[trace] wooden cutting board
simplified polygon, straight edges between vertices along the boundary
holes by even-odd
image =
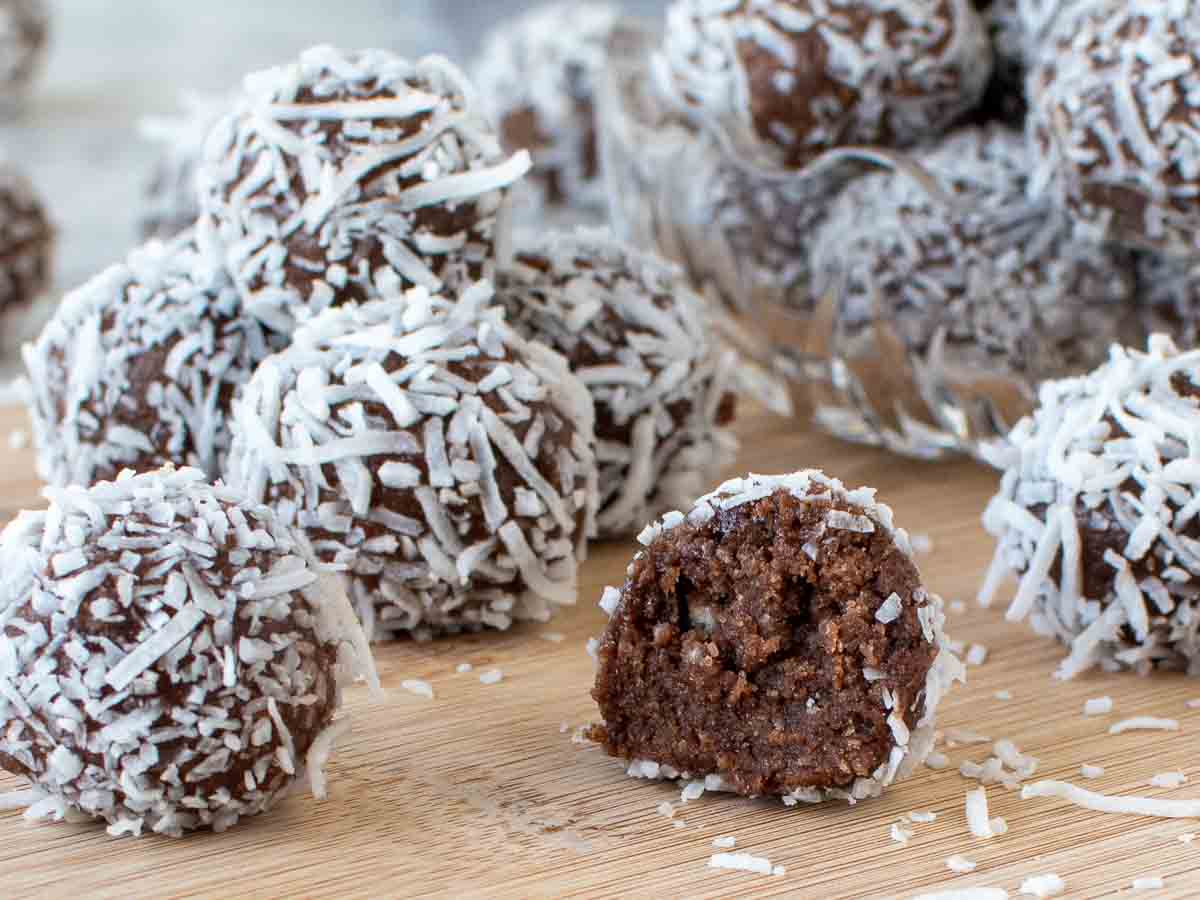
[[[947,750],[953,765],[944,771],[923,770],[876,801],[788,809],[776,803],[709,794],[685,805],[670,820],[656,810],[665,801],[679,803],[679,787],[632,779],[593,746],[572,741],[572,732],[596,714],[588,693],[593,668],[583,646],[605,621],[595,604],[605,584],[619,584],[633,545],[597,545],[582,574],[580,604],[548,624],[429,643],[397,642],[376,649],[388,699],[373,703],[361,686],[348,692],[354,730],[330,763],[331,796],[322,803],[301,795],[223,835],[200,834],[181,839],[109,839],[101,826],[26,824],[18,813],[0,813],[0,896],[257,896],[711,897],[756,894],[820,898],[896,896],[971,886],[1003,887],[1016,897],[1023,878],[1053,871],[1065,879],[1069,896],[1098,897],[1128,893],[1134,877],[1161,875],[1167,882],[1157,896],[1200,896],[1200,845],[1178,840],[1200,822],[1104,815],[1048,799],[1023,800],[998,785],[988,789],[992,813],[1008,820],[1009,833],[986,841],[969,836],[963,794],[973,786],[955,771],[961,759],[983,760],[991,749],[983,744]],[[930,535],[934,548],[920,559],[927,585],[947,598],[968,600],[965,612],[949,612],[949,635],[987,646],[990,655],[944,703],[938,724],[1009,739],[1042,761],[1038,777],[1067,779],[1104,792],[1182,798],[1200,797],[1200,711],[1186,708],[1200,684],[1179,676],[1087,675],[1063,685],[1050,677],[1062,648],[1002,619],[1002,609],[978,610],[972,600],[992,550],[978,520],[996,475],[968,461],[924,465],[812,434],[765,414],[748,414],[739,425],[744,448],[735,470],[776,473],[818,465],[852,485],[874,484],[908,530]],[[31,450],[6,451],[0,471],[0,516],[39,502]],[[708,868],[714,837],[736,836],[737,848],[786,867],[785,875],[768,876]],[[1179,732],[1107,734],[1112,721],[1139,714],[1178,718]],[[910,811],[933,811],[937,821],[915,826],[906,848],[889,839],[889,826]],[[1153,774],[1182,770],[1192,781],[1171,791],[1148,786]],[[19,409],[0,409],[0,446],[25,422]],[[1111,716],[1083,717],[1085,699],[1105,694],[1115,701]],[[970,875],[952,875],[943,861],[960,853],[979,863]],[[399,686],[408,677],[432,683],[434,700],[410,694]],[[1078,770],[1083,762],[1105,767],[1104,777],[1083,783]],[[478,673],[501,669],[503,681],[485,686]],[[19,786],[5,775],[0,790]]]

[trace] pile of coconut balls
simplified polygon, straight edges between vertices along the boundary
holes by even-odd
[[[322,764],[343,725],[335,715],[345,678],[371,669],[367,642],[407,634],[418,639],[547,618],[575,599],[576,572],[592,539],[630,535],[655,516],[704,492],[732,453],[731,359],[714,345],[703,305],[671,267],[594,230],[548,233],[514,244],[506,229],[506,195],[531,168],[528,152],[506,153],[460,69],[437,55],[413,61],[382,51],[348,52],[322,45],[279,68],[250,75],[210,128],[190,176],[196,220],[164,241],[154,239],[67,296],[36,342],[25,347],[38,461],[51,507],[10,525],[0,548],[7,562],[0,672],[17,693],[0,696],[0,765],[30,780],[34,814],[101,816],[115,833],[221,828],[267,808],[297,782],[323,786]]]

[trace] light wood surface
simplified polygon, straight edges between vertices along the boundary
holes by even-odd
[[[1200,896],[1200,845],[1178,840],[1200,822],[1093,814],[1050,799],[1025,800],[999,786],[988,788],[992,814],[1007,818],[1009,833],[986,841],[969,836],[963,794],[973,786],[955,771],[961,759],[983,760],[991,749],[982,745],[948,750],[953,766],[937,773],[926,768],[876,801],[787,809],[776,803],[709,794],[680,808],[673,822],[655,810],[664,801],[679,803],[679,787],[630,779],[595,747],[571,741],[573,730],[596,715],[588,694],[593,668],[583,646],[603,625],[596,603],[604,584],[618,583],[632,546],[597,546],[583,573],[579,605],[548,624],[423,644],[400,642],[378,647],[377,658],[389,697],[372,703],[361,686],[348,694],[355,727],[330,764],[330,799],[293,796],[276,810],[222,835],[201,834],[182,839],[109,839],[101,826],[28,824],[16,813],[0,813],[0,896],[280,896],[697,897],[777,895],[812,898],[898,896],[969,886],[1003,887],[1016,897],[1023,878],[1053,871],[1065,879],[1070,897],[1102,897],[1129,893],[1134,877],[1161,875],[1167,889],[1147,896]],[[1061,648],[971,601],[992,549],[977,520],[996,477],[973,463],[918,464],[810,434],[770,416],[750,414],[739,426],[744,444],[737,471],[779,472],[818,465],[852,485],[874,484],[905,527],[932,537],[933,551],[920,559],[927,585],[947,598],[968,600],[966,612],[949,614],[950,636],[987,645],[991,654],[944,703],[939,724],[1007,738],[1042,761],[1037,778],[1064,778],[1102,792],[1181,798],[1200,797],[1200,711],[1185,707],[1200,685],[1181,676],[1088,675],[1063,685],[1050,677]],[[31,450],[5,451],[0,469],[0,516],[39,502]],[[781,877],[708,869],[714,837],[735,835],[738,848],[787,868]],[[1177,718],[1179,732],[1106,734],[1110,723],[1137,714]],[[936,812],[904,848],[889,839],[890,824],[914,810]],[[1165,771],[1184,771],[1191,781],[1173,790],[1151,788],[1149,778]],[[1115,700],[1112,715],[1084,718],[1083,701],[1104,694]],[[971,875],[952,875],[943,860],[960,852],[979,864]],[[18,410],[0,409],[0,447],[23,420]],[[436,691],[432,701],[400,689],[404,678],[426,679]],[[1105,776],[1085,783],[1078,775],[1082,762],[1105,766]],[[482,685],[477,675],[492,666],[504,672],[500,684]],[[15,779],[2,777],[0,790],[19,786]],[[455,673],[462,661],[474,665],[471,674]],[[551,631],[566,635],[558,644],[545,639]]]

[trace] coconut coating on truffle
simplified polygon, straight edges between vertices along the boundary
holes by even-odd
[[[1194,128],[1195,111],[1200,102],[1200,47],[1194,38],[1200,28],[1200,0],[1105,0],[1089,4],[1056,23],[1050,42],[1029,79],[1030,133],[1038,152],[1035,188],[1047,191],[1103,238],[1113,238],[1147,247],[1194,254],[1200,219],[1194,199],[1200,187],[1200,140]]]
[[[451,296],[431,295],[423,288],[395,291],[367,304],[326,311],[298,332],[291,349],[263,363],[237,405],[230,480],[275,508],[283,521],[305,529],[322,561],[345,566],[355,607],[373,639],[408,631],[419,637],[484,627],[507,628],[513,620],[549,618],[553,607],[574,602],[576,570],[594,526],[596,487],[592,405],[586,389],[568,370],[564,359],[546,348],[521,340],[504,322],[486,281]]]
[[[322,766],[338,730],[334,720],[355,647],[363,654],[366,646],[336,578],[318,573],[309,551],[264,508],[247,504],[233,491],[207,484],[201,471],[169,468],[95,485],[48,490],[49,509],[22,513],[0,537],[5,576],[0,602],[0,765],[32,782],[30,816],[60,819],[72,812],[106,820],[113,836],[148,831],[175,836],[196,828],[226,829],[243,817],[267,811],[306,773],[316,792],[323,790]]]
[[[49,14],[44,0],[1,0],[0,5],[0,96],[12,99],[25,91],[40,67],[44,57],[49,33]]]
[[[641,761],[630,774],[644,774],[647,765],[667,776],[719,776],[724,788],[746,795],[775,795],[790,803],[871,797],[918,766],[932,747],[935,709],[961,667],[943,646],[941,601],[923,589],[905,532],[893,529],[890,509],[875,502],[872,489],[849,490],[814,470],[786,476],[755,476],[729,481],[697,502],[687,514],[671,512],[639,537],[644,547],[632,561],[623,589],[607,589],[601,604],[612,617],[595,650],[599,664],[593,693],[605,722],[591,733],[611,755]]]
[[[819,284],[841,289],[838,313],[841,339],[849,349],[881,327],[893,330],[910,352],[925,353],[936,346],[948,365],[1019,373],[1032,380],[1095,364],[1118,336],[1132,293],[1132,281],[1122,257],[1110,249],[1074,239],[1069,220],[1045,202],[1027,196],[1029,155],[1020,135],[998,126],[960,131],[916,157],[933,181],[930,185],[906,172],[876,173],[852,182],[838,199],[813,247],[813,265]]]
[[[89,484],[102,479],[112,480],[124,467],[147,472],[169,462],[196,467],[215,477],[231,440],[227,421],[235,389],[249,378],[258,362],[284,345],[286,339],[244,312],[239,294],[219,264],[219,256],[191,231],[165,245],[154,241],[132,252],[125,263],[113,266],[67,295],[35,343],[25,346],[24,357],[32,392],[30,408],[41,478],[52,484]]]
[[[139,132],[162,149],[146,191],[140,223],[143,238],[171,239],[194,225],[200,215],[199,192],[197,172],[206,139],[211,129],[233,104],[233,98],[189,93],[181,98],[182,110],[176,116],[147,118],[139,122]]]
[[[263,305],[277,307],[281,316],[291,315],[300,304],[315,312],[340,301],[365,299],[380,272],[395,271],[406,283],[437,290],[445,280],[483,272],[489,261],[503,189],[529,170],[527,153],[505,159],[464,75],[450,62],[434,55],[412,62],[384,51],[345,52],[323,45],[304,52],[296,63],[247,76],[238,110],[221,120],[208,138],[200,171],[201,205],[224,244],[227,265],[240,287]]]
[[[0,163],[0,328],[3,332],[0,341],[4,346],[15,347],[28,333],[31,308],[47,291],[52,275],[55,234],[40,198],[28,178],[10,163]]]
[[[497,293],[514,328],[529,340],[541,342],[560,352],[589,390],[595,405],[600,492],[598,522],[600,538],[635,534],[650,518],[688,503],[707,488],[734,453],[737,441],[723,428],[733,419],[735,399],[729,391],[733,354],[720,351],[703,301],[688,288],[677,270],[618,241],[606,231],[581,230],[519,245],[514,260],[501,274]]]
[[[1200,673],[1200,620],[1196,590],[1200,583],[1200,443],[1200,351],[1180,352],[1168,337],[1156,335],[1145,352],[1114,346],[1109,360],[1089,375],[1043,383],[1037,410],[1014,427],[1007,445],[993,449],[990,460],[1004,472],[1000,487],[984,514],[984,525],[999,543],[980,601],[989,604],[1008,571],[1020,576],[1020,585],[1006,616],[1013,622],[1028,618],[1039,633],[1055,636],[1070,646],[1070,654],[1060,667],[1058,676],[1068,678],[1097,664],[1107,669],[1168,667]]]
[[[606,200],[600,176],[594,110],[596,78],[605,61],[607,40],[619,14],[612,4],[570,0],[535,7],[512,21],[504,22],[485,37],[481,54],[471,71],[481,100],[509,152],[525,148],[533,155],[533,173],[517,188],[517,214],[529,206],[525,188],[533,188],[537,193],[533,207],[561,205],[586,210],[601,210]]]
[[[854,144],[907,146],[939,134],[979,101],[991,70],[991,49],[983,23],[969,0],[920,0],[902,4],[889,0],[731,0],[715,4],[706,0],[675,0],[668,10],[664,45],[655,63],[658,86],[681,103],[712,118],[727,132],[756,134],[759,146],[778,163],[798,169],[829,148]]]

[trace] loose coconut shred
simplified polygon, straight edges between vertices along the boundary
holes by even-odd
[[[984,513],[984,527],[999,540],[997,550],[979,599],[988,606],[1008,570],[1020,574],[1020,585],[1006,615],[1011,622],[1029,618],[1038,633],[1054,636],[1070,646],[1070,654],[1058,668],[1058,677],[1069,678],[1098,664],[1109,671],[1129,666],[1145,674],[1157,667],[1200,673],[1200,621],[1197,586],[1200,581],[1200,386],[1193,379],[1200,370],[1200,351],[1180,352],[1168,337],[1155,335],[1144,352],[1114,346],[1108,362],[1089,375],[1043,383],[1037,410],[1014,428],[1007,446],[990,451],[990,460],[1004,471],[999,491]]]
[[[36,342],[25,346],[24,357],[31,393],[30,409],[41,477],[53,485],[86,484],[112,479],[125,468],[148,472],[170,462],[201,468],[210,478],[218,476],[230,443],[229,415],[235,390],[249,379],[257,363],[283,346],[284,338],[245,312],[241,298],[220,265],[219,256],[203,236],[189,231],[166,245],[152,241],[66,296]]]
[[[399,282],[384,286],[383,299],[326,311],[297,332],[292,347],[261,365],[236,408],[230,478],[253,498],[273,505],[284,522],[305,528],[321,560],[345,568],[354,605],[373,640],[404,630],[420,637],[487,626],[504,629],[515,620],[547,620],[555,607],[574,603],[576,570],[594,526],[596,474],[592,449],[593,411],[587,391],[553,350],[522,340],[506,324],[485,281],[452,296],[432,295],[422,287],[401,292]]]
[[[621,243],[604,230],[581,230],[519,245],[514,259],[504,264],[497,291],[514,328],[529,340],[541,342],[562,353],[591,393],[595,405],[600,494],[598,520],[600,538],[633,534],[656,515],[688,504],[707,489],[736,452],[736,438],[722,427],[732,419],[734,399],[729,390],[735,355],[718,347],[704,302],[689,289],[677,269]]]
[[[209,486],[199,470],[169,468],[84,487],[47,488],[48,510],[22,513],[0,537],[4,576],[0,610],[0,766],[31,781],[27,817],[60,819],[77,814],[107,820],[112,836],[148,831],[174,836],[195,828],[227,829],[242,817],[264,812],[306,777],[316,795],[324,795],[324,763],[347,722],[335,720],[342,687],[358,672],[378,686],[364,636],[337,580],[321,572],[306,545],[262,507],[248,504],[230,489]]]
[[[227,266],[259,315],[286,321],[306,307],[314,312],[346,299],[364,299],[381,273],[395,271],[407,285],[439,290],[445,280],[483,274],[488,265],[504,189],[527,172],[531,164],[526,151],[505,159],[497,138],[474,103],[472,89],[460,71],[445,58],[431,56],[412,62],[381,50],[348,53],[325,45],[306,50],[296,63],[247,76],[237,110],[220,121],[209,136],[199,171],[202,209],[224,245]]]

